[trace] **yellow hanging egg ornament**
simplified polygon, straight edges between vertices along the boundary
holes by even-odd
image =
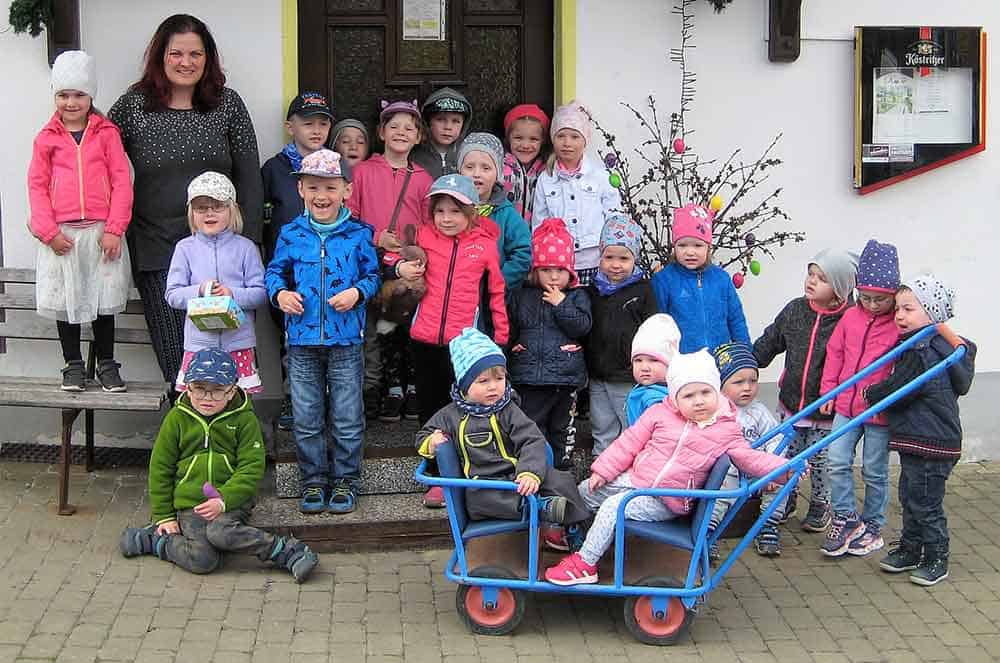
[[[717,212],[721,209],[723,205],[723,201],[722,197],[717,194],[712,196],[709,202],[709,206],[712,211]]]

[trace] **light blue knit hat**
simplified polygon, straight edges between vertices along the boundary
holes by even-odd
[[[642,229],[637,223],[620,213],[612,213],[608,218],[603,226],[600,238],[599,249],[602,255],[607,246],[622,246],[628,249],[636,260],[640,258]]]
[[[449,348],[457,385],[462,393],[466,392],[473,382],[482,372],[491,367],[498,366],[506,366],[506,358],[501,350],[488,336],[473,328],[464,328],[460,335],[450,341]]]

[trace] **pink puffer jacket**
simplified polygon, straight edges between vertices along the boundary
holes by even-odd
[[[820,393],[825,394],[863,369],[890,350],[898,341],[898,331],[892,312],[875,317],[859,303],[845,312],[828,340]],[[868,405],[865,401],[862,394],[865,387],[882,381],[891,373],[893,364],[890,362],[871,375],[836,397],[834,408],[836,413],[848,417],[853,417],[867,409]],[[885,414],[879,414],[865,422],[880,425],[887,425]]]
[[[728,399],[721,398],[719,411],[715,423],[702,428],[684,418],[670,399],[649,408],[634,425],[625,430],[592,464],[591,470],[609,482],[629,470],[633,486],[640,488],[651,487],[664,488],[695,489],[703,487],[716,459],[727,453],[736,467],[750,476],[760,477],[780,467],[786,462],[784,458],[751,448],[736,420],[736,409]],[[666,496],[663,501],[672,512],[679,514],[687,514],[693,505],[690,499]],[[783,475],[775,481],[784,482]]]
[[[33,235],[47,245],[59,232],[59,223],[84,219],[105,221],[105,232],[120,236],[125,232],[132,215],[133,192],[128,159],[123,147],[118,127],[98,113],[91,113],[81,143],[77,144],[55,113],[36,138],[28,174],[28,186],[31,211],[30,226]]]

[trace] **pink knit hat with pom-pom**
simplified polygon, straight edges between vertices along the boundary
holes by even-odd
[[[535,229],[532,235],[532,270],[543,268],[561,268],[567,270],[570,275],[569,287],[575,287],[578,283],[578,277],[575,271],[575,256],[574,241],[567,229],[563,220],[559,218],[547,218]]]

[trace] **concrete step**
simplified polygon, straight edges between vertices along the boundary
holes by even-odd
[[[424,488],[412,478],[421,458],[415,455],[407,457],[374,458],[364,457],[362,465],[360,495],[378,495],[423,492]],[[299,465],[295,461],[276,463],[274,467],[274,488],[276,496],[283,498],[298,498],[301,494]]]

